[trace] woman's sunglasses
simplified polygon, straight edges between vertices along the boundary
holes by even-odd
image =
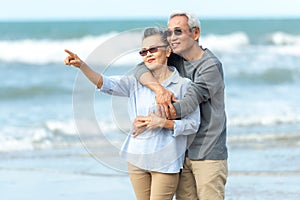
[[[142,56],[146,56],[148,52],[152,53],[156,53],[157,52],[159,48],[166,47],[169,45],[164,45],[162,46],[158,46],[149,48],[149,49],[142,50],[138,53]]]

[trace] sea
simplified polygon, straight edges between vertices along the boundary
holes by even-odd
[[[142,60],[138,53],[141,43],[141,32],[145,27],[158,26],[166,27],[166,19],[126,19],[108,20],[58,21],[40,21],[0,22],[0,157],[7,159],[18,157],[31,157],[37,153],[41,157],[62,155],[53,152],[61,151],[65,155],[82,154],[81,148],[93,156],[106,166],[119,170],[115,156],[115,152],[120,146],[130,125],[126,114],[126,100],[112,97],[98,92],[96,88],[86,80],[78,69],[64,65],[64,60],[67,55],[63,49],[69,49],[88,62],[96,71],[108,75],[121,75],[129,73]],[[226,99],[227,127],[227,142],[229,154],[229,170],[231,175],[296,176],[299,180],[300,168],[300,60],[300,19],[275,19],[201,19],[201,35],[199,43],[205,48],[209,48],[221,60],[224,70]],[[15,166],[2,163],[2,167],[10,168]],[[291,192],[291,199],[300,194]]]

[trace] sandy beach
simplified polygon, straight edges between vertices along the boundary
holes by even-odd
[[[105,166],[86,152],[84,149],[60,149],[56,150],[45,150],[28,152],[1,154],[0,169],[1,185],[0,194],[2,199],[13,200],[36,200],[41,199],[50,200],[54,199],[59,200],[64,200],[68,199],[77,200],[85,199],[94,200],[98,199],[109,200],[130,200],[135,199],[133,191],[128,177],[126,173],[118,172]],[[226,187],[226,200],[251,200],[256,199],[260,200],[277,199],[294,200],[299,199],[300,195],[299,185],[300,181],[299,158],[299,151],[291,153],[282,160],[280,155],[275,156],[280,152],[288,151],[289,146],[285,148],[277,148],[249,150],[249,152],[240,152],[242,150],[230,149],[229,169],[230,173]],[[272,169],[269,165],[275,165]],[[243,157],[248,154],[247,158]]]
[[[88,154],[84,149],[80,150],[52,150],[21,153],[6,154],[5,156],[1,155],[0,173],[1,179],[0,183],[1,187],[0,192],[1,198],[9,200],[18,200],[59,199],[63,200],[70,199],[87,199],[91,200],[98,199],[134,199],[134,195],[131,189],[129,178],[126,173],[120,173],[108,168],[100,163]]]

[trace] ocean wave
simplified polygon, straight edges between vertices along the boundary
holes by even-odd
[[[64,148],[81,147],[87,144],[92,144],[98,147],[109,144],[114,145],[123,141],[126,136],[123,131],[119,129],[115,123],[111,121],[102,121],[98,122],[99,130],[103,133],[95,132],[88,120],[79,123],[83,123],[86,128],[85,133],[78,133],[77,129],[77,125],[75,121],[71,119],[65,120],[48,120],[39,126],[21,127],[6,125],[0,128],[0,152],[27,151],[33,151],[43,149]],[[280,133],[275,132],[255,133],[229,134],[228,139],[229,143],[250,142],[258,142],[287,141],[300,140],[300,132],[293,132],[285,131]],[[271,125],[281,123],[300,123],[300,118],[291,117],[289,120],[279,119],[271,119],[260,122],[256,120],[243,119],[239,120],[229,119],[229,130],[232,130],[232,126],[243,126],[247,129],[254,125]]]
[[[23,127],[25,128],[5,126],[7,127],[3,127],[0,131],[0,152],[19,151],[31,150],[40,149],[51,148],[52,146],[51,141],[52,135],[44,129],[42,128],[29,128]]]
[[[0,100],[18,99],[27,98],[31,98],[39,96],[49,97],[52,95],[62,95],[71,94],[72,92],[72,88],[65,88],[61,86],[49,85],[36,85],[28,86],[28,84],[25,88],[25,86],[21,87],[15,86],[7,86],[3,88],[0,87],[2,92],[0,94]]]
[[[32,151],[42,149],[63,148],[83,146],[83,142],[91,142],[96,144],[94,145],[102,145],[101,141],[104,135],[94,132],[90,125],[90,121],[85,121],[86,129],[86,133],[78,133],[76,127],[74,120],[48,120],[39,126],[25,127],[18,127],[14,126],[6,125],[0,128],[0,152],[23,151]],[[115,124],[111,122],[104,121],[99,123],[100,129],[104,134],[108,132],[113,135],[112,131],[113,132],[117,132],[119,130]],[[112,139],[105,136],[107,141]]]
[[[78,136],[72,120],[61,121],[57,120],[49,120],[39,126],[25,127],[19,127],[8,125],[3,126],[0,130],[0,152],[17,151],[29,151],[41,149],[50,149],[58,146],[63,147],[74,146],[79,144]]]
[[[300,122],[300,116],[295,112],[293,113],[286,114],[280,115],[261,116],[253,115],[255,116],[241,117],[232,117],[228,119],[228,125],[234,127],[242,127],[261,126],[271,126],[281,124],[299,124]]]
[[[246,33],[240,32],[236,32],[231,34],[225,35],[216,35],[210,34],[206,36],[200,37],[200,44],[203,44],[204,47],[207,47],[214,50],[224,52],[222,51],[227,51],[236,50],[246,46],[250,44],[250,42],[249,38]]]
[[[270,34],[269,39],[272,44],[281,46],[292,45],[299,45],[300,43],[300,35],[293,35],[288,33],[282,32],[277,32]]]
[[[228,138],[228,142],[231,143],[239,143],[241,144],[251,142],[263,142],[275,144],[272,142],[278,142],[281,144],[283,144],[283,142],[290,143],[290,142],[294,142],[298,145],[300,145],[300,143],[296,141],[300,141],[300,134],[299,132],[295,133],[289,133],[291,132],[287,133],[250,133],[238,135],[230,135]]]
[[[93,126],[89,120],[88,120],[77,122],[78,124],[73,120],[62,121],[54,120],[49,120],[45,122],[45,126],[46,130],[52,133],[58,134],[61,135],[67,135],[65,136],[72,135],[70,136],[78,135],[77,130],[77,125],[82,125],[84,124],[87,133],[95,134],[99,134],[93,131],[95,130],[88,128]],[[99,122],[98,123],[98,127],[99,125],[101,131],[106,132],[113,132],[119,130],[119,129],[115,123],[108,121],[101,121]]]
[[[0,61],[5,62],[13,62],[26,63],[36,65],[54,63],[63,63],[64,58],[66,57],[66,53],[64,51],[66,48],[77,53],[84,59],[93,50],[99,45],[108,39],[116,35],[118,33],[110,33],[105,35],[95,36],[86,36],[82,38],[77,39],[61,40],[33,39],[15,40],[12,41],[8,40],[0,41]]]
[[[86,36],[81,38],[60,40],[48,39],[33,39],[11,40],[0,40],[0,62],[17,63],[23,63],[35,65],[58,63],[62,63],[66,55],[64,51],[65,48],[69,49],[77,53],[83,59],[87,58],[88,55],[100,45],[104,42],[120,34],[116,32],[109,33],[97,36]],[[247,49],[252,49],[264,51],[266,50],[271,53],[287,55],[300,55],[300,36],[294,36],[289,34],[278,32],[273,33],[267,38],[265,43],[257,44],[252,44],[248,35],[244,32],[232,32],[234,33],[220,35],[210,34],[200,37],[200,44],[213,50],[225,54],[229,52],[238,52],[242,51],[247,55]],[[139,59],[137,52],[133,52],[130,56],[119,60],[117,64],[126,65],[136,64]],[[140,34],[132,34],[130,37],[140,37]],[[128,41],[132,41],[129,38]]]
[[[255,41],[248,36],[246,32],[233,32],[235,33],[224,35],[210,35],[204,36],[200,38],[200,44],[213,50],[218,52],[223,55],[227,55],[232,56],[231,53],[239,53],[239,55],[234,57],[234,59],[240,56],[244,55],[250,56],[262,54],[263,55],[270,55],[271,57],[282,56],[300,56],[300,35],[294,35],[282,32],[274,32],[267,35],[262,38],[259,42]]]
[[[253,68],[252,71],[245,69],[247,70],[239,70],[238,72],[234,72],[230,74],[228,72],[228,77],[232,80],[236,80],[239,82],[247,82],[253,84],[253,82],[267,84],[275,84],[294,83],[300,80],[300,70],[297,68],[292,69],[280,67],[277,68],[273,66],[267,69],[262,69],[255,71]]]

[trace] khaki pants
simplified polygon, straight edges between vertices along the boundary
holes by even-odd
[[[177,188],[179,179],[179,173],[163,173],[144,170],[141,169],[128,163],[129,175],[136,197],[137,200],[172,200]]]
[[[184,163],[184,167],[180,176],[178,188],[176,194],[176,199],[179,200],[223,200],[225,196],[225,186],[227,178],[228,171],[227,166],[227,160],[191,160],[186,157]]]

